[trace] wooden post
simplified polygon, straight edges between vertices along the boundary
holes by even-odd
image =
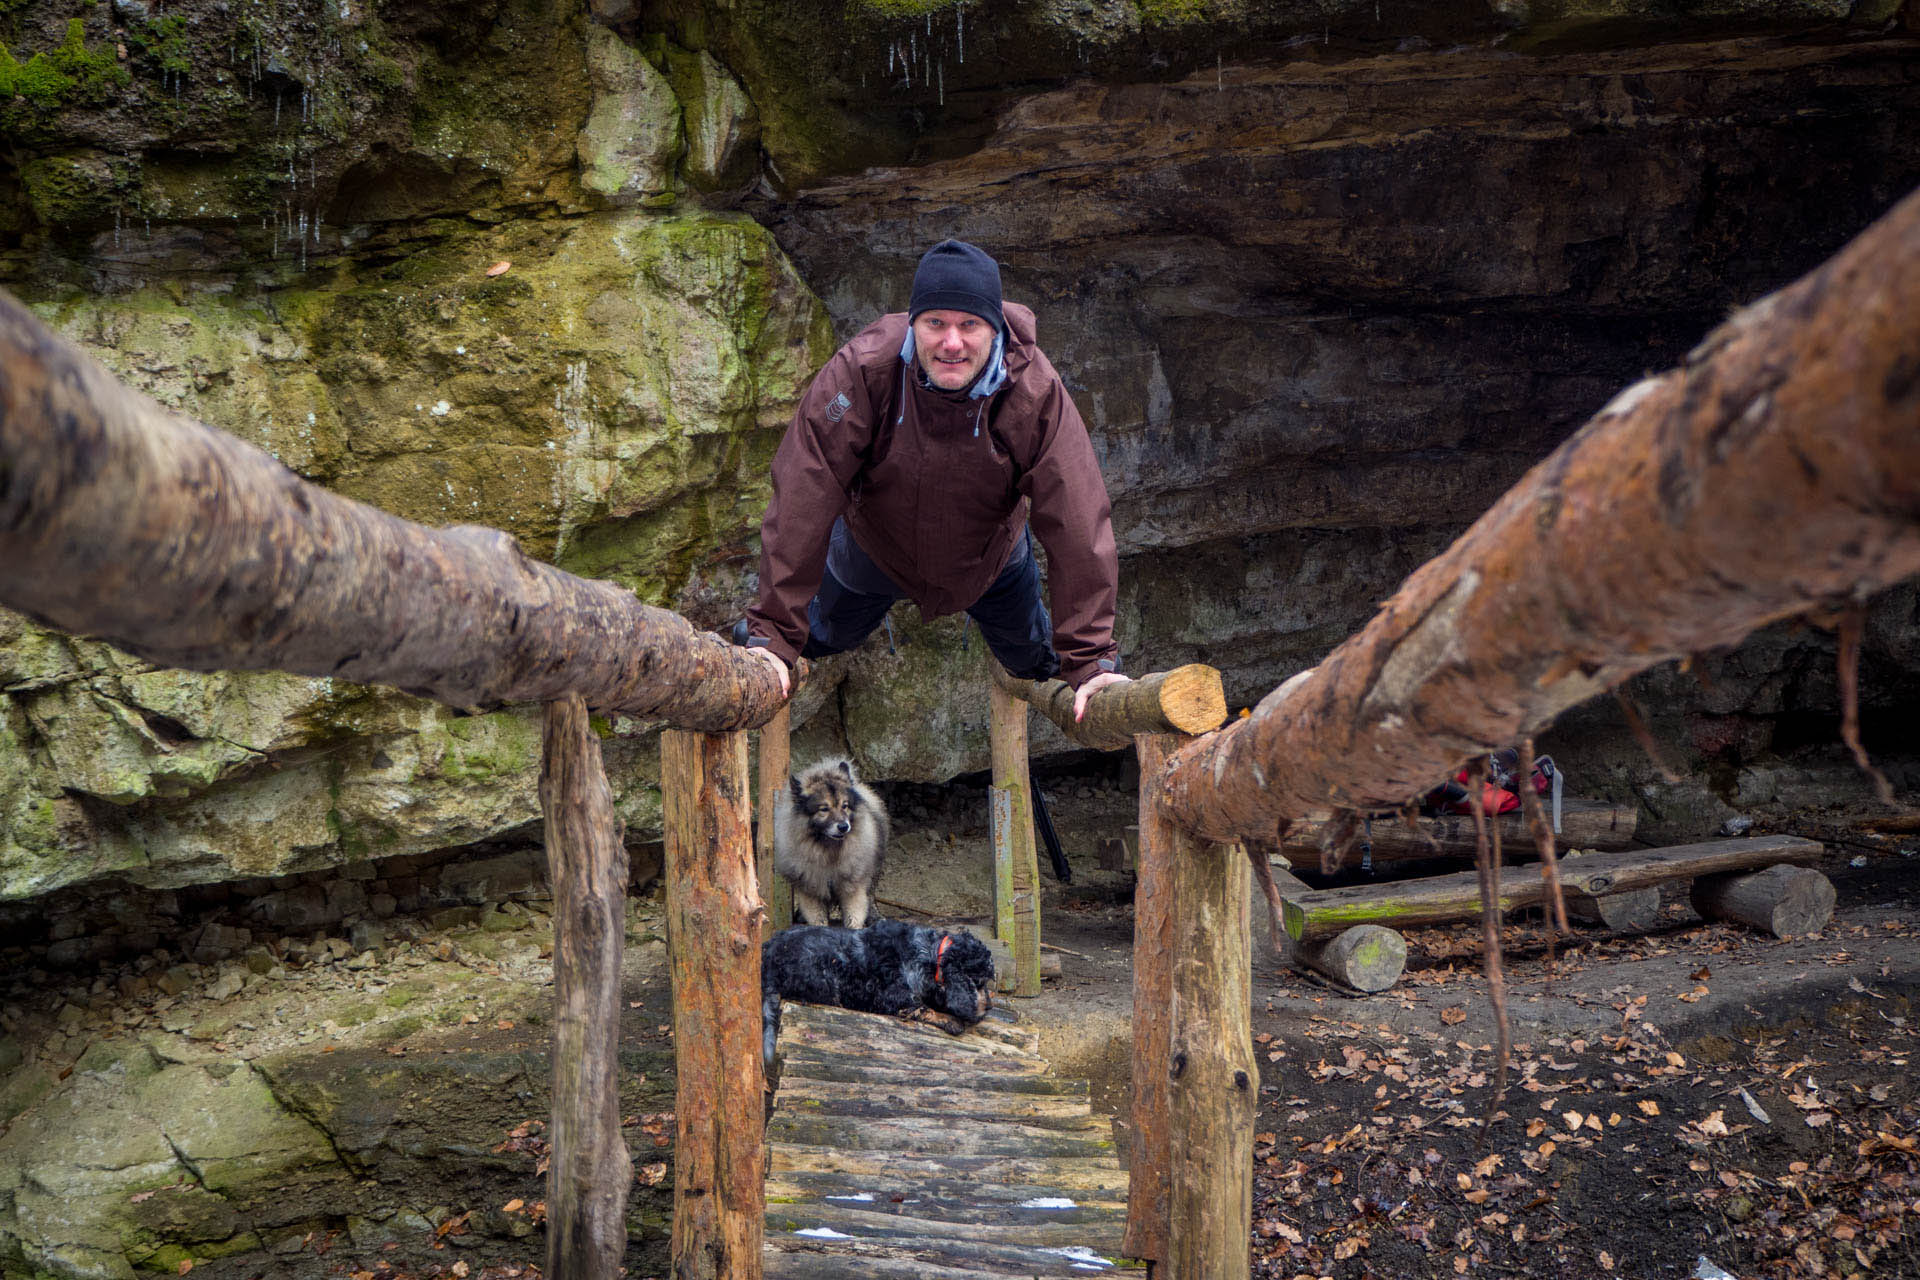
[[[791,703],[783,706],[759,732],[756,868],[762,899],[768,914],[763,927],[763,935],[784,928],[793,920],[792,885],[775,871],[773,834],[776,808],[789,780]]]
[[[750,837],[747,744],[744,732],[703,734],[666,730],[661,737],[669,937],[677,1079],[674,1217],[671,1242],[672,1274],[677,1280],[759,1280],[764,1206],[763,1075],[761,1062],[760,931],[762,916]]]
[[[1248,1227],[1251,1218],[1252,1156],[1259,1078],[1250,1035],[1250,863],[1238,845],[1203,843],[1169,865],[1168,890],[1177,912],[1171,968],[1172,991],[1168,1075],[1168,1110],[1171,1135],[1169,1273],[1174,1280],[1242,1280],[1250,1274]]]
[[[627,873],[622,824],[615,814],[598,742],[582,698],[571,694],[545,705],[542,766],[539,788],[554,901],[554,1029],[552,1115],[549,1139],[547,1275],[609,1280],[618,1275],[627,1240],[624,1214],[633,1166],[621,1132],[617,1057],[621,1006],[620,979]]]
[[[1159,734],[1136,737],[1140,776],[1137,875],[1134,894],[1133,993],[1128,1205],[1123,1250],[1127,1256],[1149,1261],[1161,1276],[1169,1261],[1172,1168],[1168,1070],[1176,905],[1171,892],[1171,865],[1198,856],[1202,845],[1171,822],[1157,809],[1150,780],[1157,778],[1171,754],[1188,740],[1183,735]]]
[[[992,764],[991,819],[995,866],[995,931],[1012,949],[1016,981],[1011,994],[1028,998],[1040,994],[1040,933],[1037,853],[1028,765],[1027,705],[996,685],[990,687],[990,733]]]

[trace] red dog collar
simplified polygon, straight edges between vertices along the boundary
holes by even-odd
[[[943,982],[942,973],[942,965],[945,952],[951,946],[953,939],[952,934],[943,934],[939,942],[936,954],[935,979],[936,984]]]

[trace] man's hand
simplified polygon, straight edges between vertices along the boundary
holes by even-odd
[[[791,680],[788,668],[785,662],[768,647],[750,647],[746,652],[762,657],[770,663],[778,674],[782,699],[790,696]]]
[[[1091,695],[1102,688],[1118,683],[1126,682],[1130,677],[1114,672],[1103,672],[1092,677],[1079,687],[1075,694],[1074,703],[1074,719],[1076,723],[1083,720],[1086,707]]]

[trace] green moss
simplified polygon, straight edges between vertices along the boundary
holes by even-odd
[[[83,21],[78,17],[69,21],[63,43],[48,56],[55,69],[70,80],[77,100],[84,102],[101,102],[114,90],[130,83],[131,76],[119,65],[112,44],[104,41],[98,49],[89,50],[86,43]]]
[[[191,70],[190,51],[186,35],[187,19],[184,14],[174,14],[158,19],[143,21],[129,30],[127,38],[130,45],[155,63],[161,71],[182,75]]]
[[[20,179],[30,206],[42,225],[56,227],[72,226],[110,216],[115,209],[124,206],[137,185],[137,167],[133,161],[89,151],[35,157],[21,166]]]
[[[967,8],[968,0],[855,0],[854,10],[885,18],[902,18],[921,17],[950,10]]]
[[[1134,0],[1134,6],[1143,25],[1173,26],[1214,20],[1220,16],[1214,12],[1209,0]]]

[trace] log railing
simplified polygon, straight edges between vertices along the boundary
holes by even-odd
[[[100,637],[156,663],[198,670],[270,669],[393,686],[464,709],[531,701],[547,703],[541,795],[555,896],[555,1018],[547,1276],[600,1280],[617,1275],[627,1238],[624,1217],[631,1167],[619,1126],[616,1054],[626,871],[621,835],[587,708],[658,718],[686,732],[664,734],[663,780],[669,817],[667,884],[676,960],[673,971],[679,1094],[673,1247],[675,1276],[757,1278],[760,1264],[761,1072],[758,1029],[758,905],[745,805],[744,732],[785,708],[767,664],[610,584],[581,579],[526,557],[508,535],[477,526],[430,530],[304,482],[258,448],[166,409],[126,387],[0,291],[0,603],[64,631]]]

